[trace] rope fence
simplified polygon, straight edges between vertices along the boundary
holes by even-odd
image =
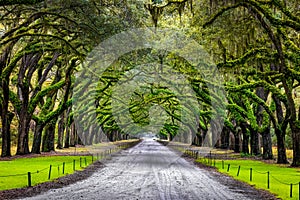
[[[110,156],[115,153],[119,152],[120,150],[128,148],[132,146],[132,143],[127,143],[125,144],[119,144],[115,146],[117,147],[107,149],[101,152],[99,152],[92,154],[87,155],[84,157],[80,157],[69,162],[62,162],[61,164],[55,165],[49,165],[49,167],[44,168],[33,171],[29,171],[25,173],[14,174],[4,175],[0,175],[0,181],[2,178],[17,177],[27,177],[27,185],[28,187],[32,187],[32,179],[33,179],[32,175],[40,174],[45,172],[47,176],[43,177],[46,181],[45,177],[47,177],[47,180],[50,180],[55,177],[58,177],[65,174],[67,166],[70,168],[72,168],[73,172],[77,170],[85,167],[95,162],[96,161],[108,158]],[[57,176],[53,176],[53,171],[56,170],[57,168]],[[87,159],[88,156],[90,156],[90,160]],[[78,167],[79,164],[79,169]]]
[[[226,172],[230,172],[230,170],[233,166],[227,158],[227,156],[225,156],[225,161],[223,155],[216,154],[212,154],[212,152],[210,151],[206,152],[202,150],[196,150],[191,148],[185,147],[182,145],[173,145],[170,147],[178,151],[183,152],[183,155],[186,156],[196,159],[197,159],[202,163],[209,166],[216,166],[216,160],[220,160],[221,162],[220,164],[222,169],[228,171]],[[251,167],[243,167],[240,165],[236,165],[233,167],[237,167],[237,171],[236,176],[239,176],[242,169],[245,170],[249,170],[249,178],[250,182],[252,182],[254,173],[267,176],[266,177],[266,188],[270,190],[271,184],[271,180],[275,181],[281,184],[289,187],[289,195],[292,199],[293,195],[294,186],[298,186],[298,199],[300,200],[300,180],[297,182],[292,183],[290,182],[285,182],[281,180],[269,171],[261,171],[254,169]]]

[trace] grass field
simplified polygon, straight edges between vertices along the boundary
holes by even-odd
[[[75,159],[75,170],[81,170],[86,166],[92,163],[92,156],[50,156],[52,157],[46,157],[24,158],[18,158],[13,160],[0,162],[0,190],[5,190],[9,189],[26,187],[28,184],[28,172],[31,172],[31,177],[32,185],[48,181],[50,166],[52,164],[51,171],[51,175],[50,180],[52,180],[65,175],[70,174],[74,172],[73,167],[73,162]],[[65,165],[64,174],[63,173],[63,164],[65,161]],[[82,167],[80,167],[80,157],[82,161]],[[86,159],[87,165],[84,164]]]
[[[267,190],[275,194],[280,198],[285,199],[299,199],[299,192],[300,172],[300,168],[292,168],[275,164],[268,164],[261,161],[247,160],[226,160],[222,161],[220,160],[216,160],[215,163],[216,168],[222,173],[229,175],[238,180],[248,183],[254,187]],[[292,197],[290,197],[290,184],[293,184],[292,191]],[[250,168],[252,168],[252,181],[250,181]],[[268,184],[267,185],[268,176],[267,172],[269,172],[269,189],[267,188]],[[198,162],[205,162],[201,159],[197,159]],[[240,171],[238,176],[237,176],[239,165],[240,167]],[[230,164],[229,173],[228,171],[228,164]],[[224,169],[222,163],[224,162]]]
[[[72,147],[67,149],[57,150],[56,153],[52,152],[54,154],[42,154],[37,157],[13,157],[9,159],[4,159],[0,160],[0,190],[5,190],[9,189],[27,187],[28,185],[28,172],[31,172],[31,185],[33,186],[43,182],[50,181],[68,174],[74,173],[73,164],[75,159],[75,170],[81,170],[90,164],[97,159],[102,159],[101,157],[128,147],[139,141],[137,140],[124,140],[110,143],[102,143],[95,146],[98,152],[94,152],[94,157],[88,154],[92,153],[93,149],[82,146],[76,147]],[[50,168],[51,164],[51,171],[50,178],[48,180]],[[63,172],[63,163],[65,163],[64,173]],[[80,163],[80,157],[81,159],[81,166]]]

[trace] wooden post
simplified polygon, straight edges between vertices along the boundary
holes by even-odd
[[[292,192],[293,188],[292,190],[293,184],[291,182],[290,187],[290,196],[292,199]]]
[[[87,166],[87,161],[86,157],[84,158],[85,162],[85,166]]]
[[[97,153],[97,160],[99,160],[99,153]]]
[[[28,172],[28,187],[31,187],[31,172]]]
[[[239,176],[240,170],[240,166],[238,167],[237,176]]]
[[[252,181],[252,168],[250,168],[250,181]]]
[[[63,162],[63,166],[62,173],[63,175],[65,171],[65,162]]]
[[[224,160],[222,160],[222,169],[224,169]]]
[[[267,175],[267,187],[269,190],[270,186],[270,172],[268,170]]]
[[[93,153],[92,156],[92,163],[94,162],[93,158],[94,160],[93,155]]]
[[[82,166],[82,158],[80,156],[80,169]]]
[[[228,164],[227,172],[229,172],[230,168],[230,164]]]
[[[75,162],[77,161],[73,160],[73,171],[75,171]]]
[[[49,180],[51,179],[51,175],[52,165],[50,165],[48,177],[48,181]]]

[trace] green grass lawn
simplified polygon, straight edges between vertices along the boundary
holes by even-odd
[[[28,172],[31,172],[31,176],[32,186],[44,182],[49,181],[48,179],[50,167],[52,164],[51,172],[51,176],[50,180],[52,180],[65,175],[70,174],[74,172],[73,167],[73,160],[75,160],[75,170],[82,170],[85,166],[85,157],[88,165],[92,163],[92,156],[50,156],[52,157],[46,157],[24,158],[19,158],[9,161],[0,161],[0,190],[5,190],[15,188],[20,188],[28,186]],[[82,158],[82,167],[80,167],[80,157]],[[65,169],[63,175],[63,164],[65,161]]]
[[[242,160],[236,159],[238,160],[224,160],[224,170],[223,168],[221,160],[216,160],[215,165],[220,172],[229,175],[238,180],[246,182],[258,188],[267,190],[275,194],[280,198],[284,199],[299,199],[299,192],[300,172],[300,168],[291,168],[274,164],[268,164],[261,161],[247,160]],[[268,176],[267,174],[268,170],[270,174],[269,183],[270,189],[267,188],[267,182]],[[290,196],[290,183],[294,184],[292,190],[292,198]],[[250,168],[252,168],[252,181],[250,181]],[[240,169],[239,176],[237,176],[238,168],[240,165]],[[197,162],[202,162],[204,161],[198,158]],[[230,164],[229,172],[227,172],[228,164]],[[211,163],[214,165],[214,162]]]

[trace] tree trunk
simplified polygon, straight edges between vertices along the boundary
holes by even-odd
[[[10,122],[8,113],[9,113],[8,109],[9,99],[9,91],[8,86],[5,80],[3,80],[2,83],[2,90],[3,96],[1,109],[1,113],[2,131],[2,150],[1,157],[7,157],[11,156],[11,141],[10,126]],[[8,88],[6,89],[3,88]]]
[[[11,138],[10,127],[10,123],[12,119],[10,121],[10,112],[8,111],[9,99],[9,89],[10,73],[8,73],[6,77],[4,77],[0,76],[0,82],[1,86],[0,90],[1,96],[1,110],[0,108],[1,119],[2,131],[1,129],[2,135],[2,148],[1,157],[10,157],[11,155]],[[0,73],[2,74],[4,67],[8,64],[9,60],[10,53],[15,43],[15,42],[5,48],[2,49],[0,57]]]
[[[223,127],[221,134],[221,146],[219,146],[223,149],[228,149],[229,147],[229,139],[230,131],[227,127]]]
[[[36,124],[34,135],[34,137],[32,147],[31,153],[40,154],[41,145],[42,139],[42,134],[44,127],[44,125],[42,124]]]
[[[60,117],[60,119],[58,123],[58,134],[57,147],[58,149],[62,149],[63,147],[63,142],[65,127],[65,112],[63,112]]]
[[[236,153],[240,153],[240,131],[237,131],[234,135],[234,152]]]
[[[299,146],[300,142],[300,129],[294,122],[290,122],[290,124],[292,132],[293,148],[293,159],[292,166],[295,167],[299,167],[300,165],[300,144]]]
[[[263,134],[262,132],[263,149],[263,159],[267,160],[272,159],[273,159],[272,145],[272,141],[270,131],[270,126],[268,129],[264,130]]]
[[[285,133],[281,132],[279,129],[275,129],[275,133],[277,137],[277,150],[278,156],[277,163],[280,164],[286,164],[288,163],[286,155],[285,138]]]
[[[6,108],[5,110],[2,110],[1,123],[2,121],[2,150],[1,157],[10,157],[11,155],[11,140],[10,125],[12,120],[14,116],[13,113],[9,112]],[[6,107],[6,103],[2,103],[5,105],[2,107]]]
[[[242,152],[246,154],[249,154],[249,136],[247,132],[247,125],[245,123],[241,123],[241,128],[243,136],[242,147]]]
[[[47,152],[54,151],[55,149],[54,145],[55,133],[55,125],[56,120],[53,121],[46,125],[45,130],[45,131],[42,144],[42,150],[43,152]]]
[[[76,143],[76,135],[75,131],[76,133],[75,126],[75,122],[72,122],[70,130],[70,145],[71,147],[75,147]]]
[[[70,130],[71,128],[70,127],[66,127],[66,131],[64,143],[64,148],[69,148],[70,146]]]
[[[259,133],[251,128],[250,129],[250,133],[251,137],[250,141],[251,147],[251,155],[260,155],[261,153],[259,142]]]
[[[30,118],[24,113],[27,112],[27,109],[25,109],[21,111],[21,112],[18,129],[18,136],[17,151],[16,155],[22,155],[29,154],[28,138],[29,128],[29,124]]]

